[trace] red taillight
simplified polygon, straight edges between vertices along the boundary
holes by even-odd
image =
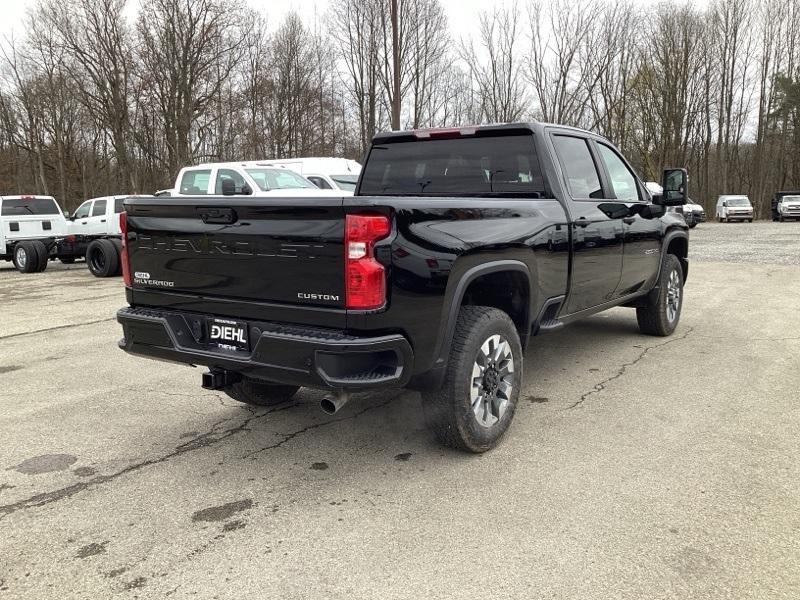
[[[373,309],[381,307],[385,303],[386,293],[385,268],[373,257],[374,242],[388,235],[391,228],[389,219],[382,215],[361,215],[353,214],[346,216],[345,235],[346,308],[351,309]]]
[[[127,213],[123,211],[119,217],[119,222],[121,234],[121,244],[122,246],[120,258],[121,262],[124,284],[129,287],[132,285],[128,255],[127,223]]]

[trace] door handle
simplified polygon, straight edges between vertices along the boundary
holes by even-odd
[[[106,221],[106,219],[101,219],[101,221],[99,222],[105,223]]]
[[[630,216],[622,219],[623,223],[628,224],[633,224],[635,221],[636,220],[634,216]]]
[[[574,224],[579,227],[585,228],[586,227],[590,224],[590,221],[584,217],[580,217]]]
[[[87,224],[87,221],[82,221],[81,224],[85,224],[83,225]]]

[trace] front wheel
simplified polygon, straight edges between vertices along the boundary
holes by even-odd
[[[523,356],[517,329],[508,315],[499,309],[479,306],[464,306],[459,311],[443,386],[437,391],[422,393],[423,408],[428,426],[443,445],[475,453],[482,453],[494,447],[509,427],[514,415],[522,381]]]
[[[289,401],[295,394],[299,390],[299,386],[276,384],[269,383],[245,377],[239,382],[226,386],[223,390],[229,397],[240,402],[257,406],[275,406]]]
[[[674,254],[667,254],[664,261],[659,279],[659,288],[658,295],[654,302],[636,309],[639,328],[642,333],[657,336],[668,336],[673,333],[679,322],[682,306],[684,281],[682,268],[679,259]]]

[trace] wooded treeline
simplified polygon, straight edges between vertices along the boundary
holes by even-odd
[[[39,0],[17,37],[0,42],[0,193],[50,193],[71,210],[81,199],[109,193],[147,193],[170,185],[180,166],[201,161],[320,155],[359,158],[374,132],[389,128],[393,88],[389,0],[331,0],[330,8],[310,28],[294,13],[275,23],[240,0],[144,0],[133,19],[126,0]],[[720,193],[748,193],[764,217],[775,190],[800,186],[800,0],[713,0],[706,9],[671,1],[646,10],[627,0],[531,0],[489,9],[480,16],[476,33],[465,39],[452,37],[440,0],[399,0],[399,30],[401,122],[405,128],[537,119],[595,129],[620,146],[646,179],[657,179],[663,166],[689,166],[692,196],[709,208]]]

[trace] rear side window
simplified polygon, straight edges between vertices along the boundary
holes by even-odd
[[[47,198],[27,198],[15,199],[7,198],[2,200],[2,210],[0,213],[4,216],[52,215],[56,215],[60,212],[54,200]]]
[[[603,193],[597,169],[585,139],[571,136],[559,135],[553,135],[553,141],[557,155],[568,184],[570,195],[576,199],[603,199]]]
[[[180,186],[180,193],[190,195],[206,195],[210,178],[211,170],[189,170],[184,173],[181,179]]]
[[[107,202],[104,198],[103,200],[96,200],[94,203],[91,215],[92,217],[105,215]]]
[[[116,198],[115,201],[115,205],[114,212],[118,214],[124,212],[124,198]]]
[[[451,139],[437,139],[379,144],[373,146],[363,173],[359,193],[363,195],[479,196],[515,195],[539,197],[544,194],[545,188],[532,137],[528,135],[466,137]]]

